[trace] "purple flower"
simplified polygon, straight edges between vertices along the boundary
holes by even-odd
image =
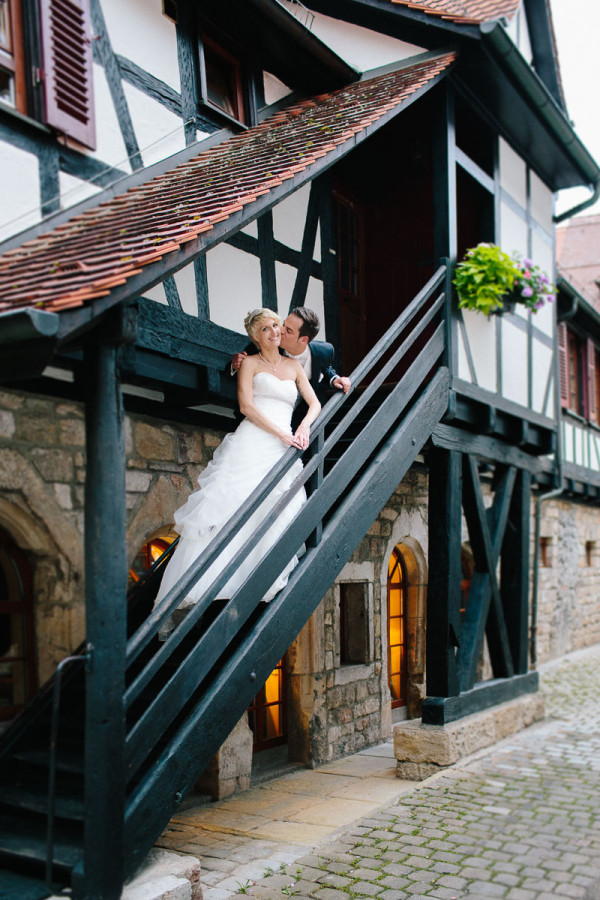
[[[533,266],[533,261],[530,259],[529,258],[525,258],[523,261],[523,263],[524,267],[529,268]]]
[[[534,292],[533,293],[533,289],[529,286],[526,286],[522,291],[522,296],[525,297],[532,297]]]
[[[549,279],[545,274],[541,273],[539,277],[539,279],[540,283],[544,284],[548,284],[549,283]]]
[[[544,303],[543,299],[539,299],[535,304],[535,309],[537,310],[543,307]]]

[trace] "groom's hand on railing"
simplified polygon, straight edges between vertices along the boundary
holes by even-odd
[[[236,373],[239,369],[243,361],[247,356],[247,352],[243,351],[245,352],[238,353],[233,356],[231,362],[231,374]]]
[[[351,387],[351,382],[349,378],[345,376],[339,376],[331,382],[332,387],[343,391],[345,395],[348,393]]]

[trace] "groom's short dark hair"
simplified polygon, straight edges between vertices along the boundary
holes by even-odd
[[[299,337],[307,336],[309,343],[316,337],[320,329],[320,321],[316,313],[312,310],[305,307],[297,307],[291,310],[290,314],[296,316],[302,320],[302,324],[299,330]]]

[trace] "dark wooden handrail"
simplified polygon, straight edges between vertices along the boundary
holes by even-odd
[[[178,606],[181,600],[190,590],[226,547],[233,536],[257,509],[273,488],[301,455],[301,451],[290,448],[276,465],[233,516],[157,606],[129,642],[127,652],[127,663],[132,662],[157,634],[161,625]],[[328,401],[311,430],[311,445],[315,442],[339,408],[357,388],[414,317],[418,314],[444,280],[446,269],[442,265],[429,281],[351,374],[352,388],[347,396],[340,392]],[[206,608],[205,598],[217,595],[218,590],[227,582],[227,570],[224,570],[195,606],[196,615],[190,619],[191,612],[184,621],[190,620],[185,630],[186,634]],[[300,481],[295,482],[288,495],[287,503],[309,477],[305,469]],[[183,636],[181,626],[176,630],[180,638],[174,643],[174,632],[166,643],[171,652]],[[387,375],[394,369],[388,365],[383,370]],[[375,392],[365,391],[365,395],[369,397]],[[383,382],[383,378],[377,378],[378,384]]]

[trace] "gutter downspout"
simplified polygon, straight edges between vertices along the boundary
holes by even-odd
[[[535,669],[537,661],[537,623],[538,613],[540,546],[542,504],[549,500],[560,496],[564,491],[563,480],[562,423],[560,411],[560,391],[558,387],[560,375],[559,367],[560,363],[556,345],[555,347],[555,382],[556,386],[555,397],[558,425],[556,455],[558,486],[552,490],[537,496],[535,506],[534,545],[532,593],[530,639],[530,668]],[[572,318],[578,309],[578,297],[574,295],[572,299],[571,307],[560,319],[561,323]]]
[[[596,203],[600,196],[600,181],[587,186],[593,191],[591,197],[572,208],[558,215],[553,217],[553,223],[558,224],[565,220],[574,216]]]

